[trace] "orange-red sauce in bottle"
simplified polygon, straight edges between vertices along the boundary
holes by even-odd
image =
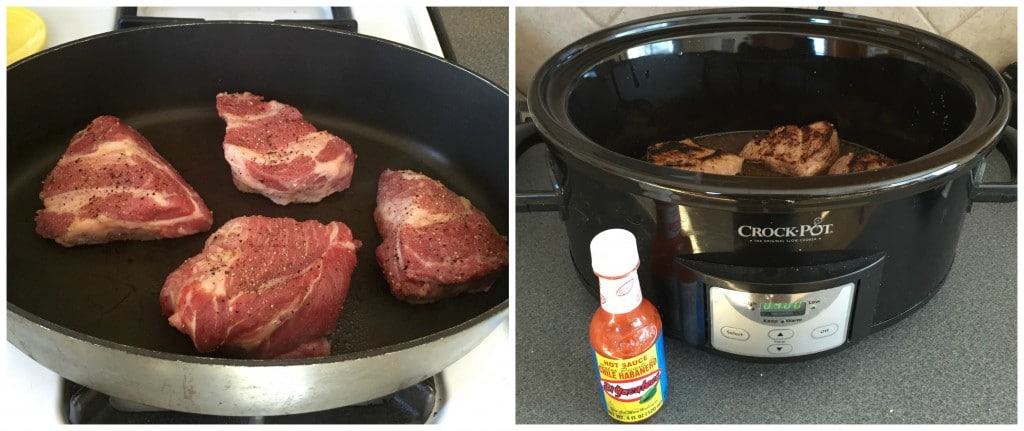
[[[635,237],[628,231],[620,229],[609,229],[595,236],[591,243],[592,266],[600,284],[601,307],[594,313],[588,334],[593,349],[604,409],[613,419],[623,422],[641,422],[653,416],[664,405],[667,388],[667,370],[665,366],[661,319],[657,309],[647,300],[642,297],[637,271],[639,263]]]

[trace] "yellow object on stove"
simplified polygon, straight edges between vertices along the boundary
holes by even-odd
[[[29,9],[21,7],[7,7],[7,66],[41,50],[45,44],[46,38],[46,26],[42,19],[34,12]]]

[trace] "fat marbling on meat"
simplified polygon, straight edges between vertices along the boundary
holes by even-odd
[[[431,302],[465,292],[476,292],[488,290],[508,261],[506,240],[496,230],[483,213],[472,205],[469,200],[451,191],[438,181],[416,172],[385,170],[380,176],[374,217],[383,242],[376,250],[376,256],[395,298],[414,303]]]
[[[287,358],[324,356],[330,354],[330,346],[325,337],[334,329],[349,290],[352,273],[356,265],[356,252],[362,245],[343,222],[323,224],[316,221],[297,221],[293,219],[250,216],[231,219],[208,238],[202,251],[186,261],[167,277],[160,295],[161,309],[171,325],[191,337],[197,350],[202,353],[217,351],[225,355],[249,358]]]
[[[223,144],[225,157],[231,168],[234,183],[240,191],[262,194],[281,206],[291,203],[314,203],[333,193],[346,190],[350,185],[357,156],[346,141],[325,131],[317,131],[296,108],[276,101],[265,102],[262,96],[246,93],[221,93],[216,96],[217,113],[226,123],[226,132]]]
[[[213,220],[211,212],[197,193],[139,132],[112,116],[100,116],[73,136],[65,152],[44,181],[40,195],[44,208],[36,213],[36,233],[66,246],[103,243],[118,240],[145,240],[180,237],[209,230]]]

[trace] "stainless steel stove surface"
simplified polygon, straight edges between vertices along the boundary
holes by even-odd
[[[384,397],[356,405],[302,414],[271,416],[215,416],[172,411],[152,407],[113,397],[66,380],[63,385],[61,404],[65,421],[70,424],[422,424],[430,422],[441,406],[441,399],[439,378],[433,377]]]

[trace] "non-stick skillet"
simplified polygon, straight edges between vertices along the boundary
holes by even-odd
[[[504,235],[508,228],[508,95],[479,76],[423,52],[375,38],[326,29],[272,23],[214,22],[149,27],[108,33],[56,47],[19,62],[8,69],[8,340],[35,360],[71,380],[113,396],[168,409],[219,415],[270,415],[306,412],[361,402],[395,391],[435,374],[470,350],[508,314],[508,277],[504,274],[488,293],[463,296],[429,305],[409,305],[392,298],[373,255],[380,240],[372,218],[378,175],[385,168],[414,169],[438,179],[479,207]],[[64,248],[33,233],[41,181],[58,160],[71,136],[96,116],[113,114],[139,130],[202,196],[215,215],[214,230],[233,217],[255,214],[347,223],[363,244],[348,298],[332,338],[331,356],[304,360],[238,360],[197,355],[189,339],[169,326],[160,312],[157,296],[166,276],[186,258],[199,252],[209,232],[179,239],[125,242]],[[316,203],[279,206],[262,196],[236,191],[220,147],[225,126],[215,113],[214,96],[220,91],[251,91],[298,107],[314,125],[347,139],[358,155],[352,187]]]

